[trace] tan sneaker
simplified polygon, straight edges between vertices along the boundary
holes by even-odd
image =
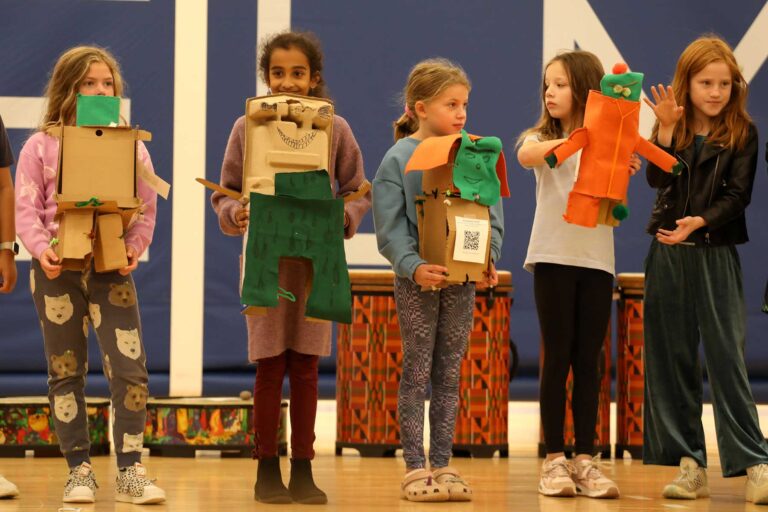
[[[706,468],[701,468],[693,458],[689,457],[682,457],[680,463],[680,473],[675,480],[674,480],[664,488],[662,494],[664,498],[679,499],[692,499],[709,497],[708,479],[706,472]]]
[[[619,491],[617,485],[603,474],[599,466],[600,456],[594,458],[578,461],[574,463],[573,478],[578,494],[593,498],[603,498],[607,499],[619,497]]]
[[[542,465],[540,481],[538,489],[539,493],[546,496],[559,497],[572,497],[576,495],[576,488],[574,482],[571,477],[572,469],[569,463],[563,455],[551,461],[545,460]]]
[[[768,464],[760,464],[747,468],[746,501],[758,504],[768,504]]]

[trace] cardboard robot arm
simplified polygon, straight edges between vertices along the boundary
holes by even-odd
[[[589,134],[587,128],[579,128],[570,134],[567,140],[562,144],[555,148],[545,156],[545,160],[551,169],[561,164],[565,160],[588,145],[589,141]]]
[[[657,166],[665,172],[670,173],[674,176],[678,175],[682,169],[682,164],[676,158],[649,141],[640,136],[634,151],[639,154]]]

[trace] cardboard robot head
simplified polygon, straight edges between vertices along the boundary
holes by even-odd
[[[246,104],[246,145],[245,149],[242,194],[247,197],[251,191],[269,195],[275,195],[275,174],[287,172],[304,172],[329,168],[333,121],[333,105],[329,100],[286,94],[279,94],[247,99]]]

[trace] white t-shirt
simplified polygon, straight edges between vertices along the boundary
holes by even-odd
[[[536,210],[524,268],[530,272],[534,271],[535,264],[539,262],[551,263],[597,269],[614,274],[615,270],[613,228],[599,223],[594,229],[568,223],[563,218],[567,204],[568,196],[573,187],[577,175],[581,152],[579,151],[552,170],[546,163],[533,168],[536,179]],[[540,140],[537,134],[531,134],[525,138],[524,142]]]

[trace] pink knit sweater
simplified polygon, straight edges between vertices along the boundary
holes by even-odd
[[[38,259],[58,232],[58,223],[54,219],[57,208],[55,197],[58,160],[59,139],[38,131],[26,141],[20,153],[16,170],[15,189],[16,211],[16,230],[23,244],[33,257]],[[124,238],[126,246],[132,247],[137,255],[141,255],[151,243],[155,226],[157,199],[157,194],[139,178],[138,183],[138,195],[144,201],[145,207],[144,213],[129,229]],[[139,157],[147,169],[154,174],[150,156],[143,143],[139,142]]]
[[[294,291],[297,302],[280,301],[278,308],[269,308],[264,316],[246,316],[249,340],[249,359],[253,362],[263,358],[276,356],[289,349],[305,354],[324,356],[330,355],[330,322],[310,321],[305,318],[306,284],[311,275],[311,270],[308,260],[301,258],[281,258],[279,270],[279,287]],[[341,116],[335,115],[334,119],[332,144],[330,156],[329,174],[337,197],[356,190],[365,179],[362,155],[349,125]],[[232,129],[222,164],[220,184],[228,189],[240,191],[242,186],[244,148],[245,144],[245,116],[238,118]],[[226,235],[241,236],[233,214],[241,207],[238,201],[215,191],[211,197],[212,204],[218,215],[221,229]],[[345,238],[351,238],[371,205],[370,191],[366,196],[345,204],[345,210],[350,222],[345,228]]]

